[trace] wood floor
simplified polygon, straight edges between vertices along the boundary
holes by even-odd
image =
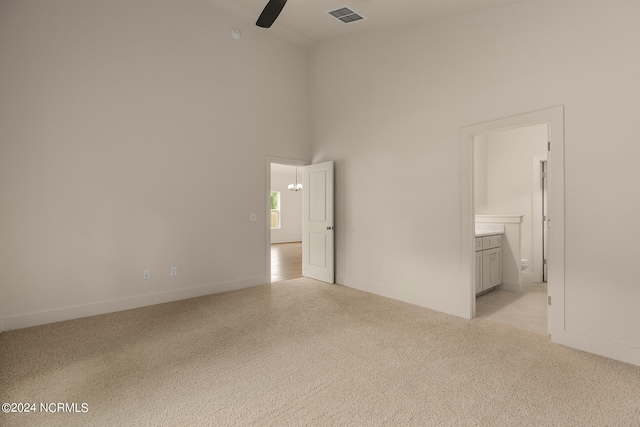
[[[548,334],[547,317],[547,283],[523,283],[523,292],[519,293],[500,290],[496,290],[480,296],[476,300],[476,317],[509,324],[518,328],[542,334]]]
[[[301,242],[295,242],[291,243],[271,244],[271,283],[275,282],[302,277],[302,246]]]

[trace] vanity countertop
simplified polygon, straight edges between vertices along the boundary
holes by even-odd
[[[486,236],[495,235],[504,234],[504,232],[488,231],[482,231],[480,232],[476,231],[475,233],[475,237],[482,237]]]
[[[486,223],[475,223],[475,237],[481,237],[500,234],[505,234],[505,228],[504,224]]]

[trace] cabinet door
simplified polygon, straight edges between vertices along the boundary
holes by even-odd
[[[502,280],[501,257],[501,248],[486,250],[481,252],[482,254],[482,290],[487,290],[501,284]]]
[[[491,272],[490,276],[491,286],[496,286],[502,283],[502,279],[501,256],[501,250],[502,249],[499,248],[490,250],[491,254]]]
[[[478,293],[483,290],[482,281],[482,273],[483,259],[482,254],[484,253],[480,251],[475,253],[475,292]]]
[[[487,250],[480,252],[482,255],[482,273],[481,278],[482,286],[482,290],[486,290],[492,287],[491,282],[491,250]]]

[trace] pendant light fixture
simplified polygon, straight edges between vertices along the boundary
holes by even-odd
[[[301,191],[302,189],[302,184],[300,183],[298,183],[298,179],[297,166],[296,167],[296,183],[294,184],[290,184],[288,185],[288,189],[291,191]]]

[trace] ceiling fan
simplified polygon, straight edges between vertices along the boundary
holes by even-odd
[[[288,0],[270,0],[267,4],[259,17],[256,23],[257,26],[265,28],[269,28],[274,22],[282,10],[287,1]]]

